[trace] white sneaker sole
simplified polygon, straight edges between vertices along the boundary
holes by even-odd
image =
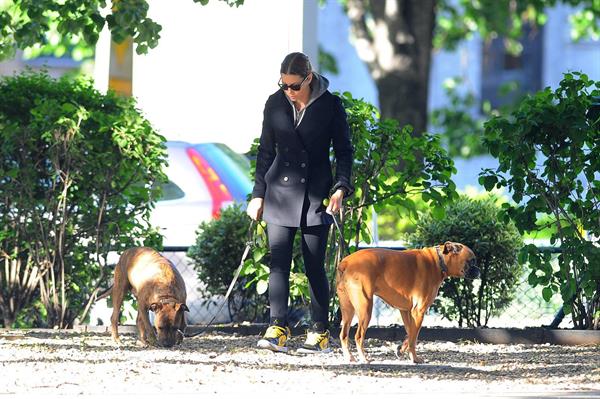
[[[323,350],[314,350],[301,347],[302,348],[298,348],[297,352],[299,353],[306,354],[325,354],[333,352],[331,348],[327,348]]]
[[[259,340],[257,344],[257,347],[263,349],[267,349],[276,352],[288,353],[288,347],[284,346],[280,346],[273,344],[270,342],[266,340]]]

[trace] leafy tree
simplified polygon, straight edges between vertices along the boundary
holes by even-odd
[[[138,54],[143,54],[157,45],[160,37],[161,26],[148,17],[149,3],[145,0],[67,0],[0,0],[0,60],[12,57],[17,48],[23,49],[47,42],[47,32],[53,32],[59,35],[62,46],[67,47],[77,43],[85,43],[91,46],[95,45],[105,24],[111,30],[113,40],[119,43],[128,37],[132,37]],[[220,0],[231,6],[240,6],[244,0]],[[209,0],[193,0],[202,5],[208,4]]]
[[[504,187],[510,190],[514,204],[504,204],[503,214],[504,220],[513,219],[521,232],[530,232],[552,226],[551,243],[559,243],[562,251],[558,258],[559,270],[552,268],[550,252],[542,252],[533,245],[527,245],[520,251],[520,261],[530,263],[529,281],[533,286],[542,285],[544,298],[548,302],[554,293],[561,292],[566,315],[571,313],[575,327],[600,329],[600,179],[600,112],[592,106],[594,96],[600,96],[600,82],[591,81],[584,73],[566,73],[558,88],[554,92],[548,88],[524,100],[510,116],[494,118],[486,123],[484,143],[499,161],[498,170],[485,169],[479,180],[487,190]],[[539,223],[543,216],[545,224]]]
[[[36,309],[39,300],[43,306],[46,325],[63,328],[72,326],[76,318],[83,321],[99,289],[110,274],[107,262],[108,251],[119,251],[136,244],[161,245],[156,233],[149,225],[150,212],[159,194],[158,183],[167,180],[162,170],[166,162],[165,138],[156,133],[135,107],[133,100],[120,97],[110,92],[104,96],[96,91],[89,80],[54,80],[44,74],[26,73],[0,80],[0,223],[0,309],[5,327],[10,327],[22,309]]]
[[[460,199],[448,205],[446,209],[446,217],[436,221],[429,213],[420,219],[415,233],[408,237],[412,247],[423,247],[437,245],[449,240],[463,243],[473,250],[477,257],[477,262],[481,272],[480,280],[448,279],[440,289],[441,296],[431,306],[449,320],[457,320],[460,326],[466,325],[470,327],[486,326],[492,316],[496,316],[509,305],[514,296],[514,289],[523,273],[523,267],[517,260],[517,255],[523,244],[520,234],[512,221],[505,222],[496,218],[500,207],[495,203],[497,199],[492,196],[479,200],[474,200],[462,195]]]
[[[504,36],[508,49],[513,52],[521,51],[518,43],[524,24],[543,25],[546,19],[544,9],[562,3],[580,7],[580,11],[573,14],[574,39],[585,35],[600,36],[600,3],[596,0],[401,0],[390,1],[354,0],[338,0],[343,6],[351,22],[351,28],[359,55],[368,66],[379,92],[379,103],[383,117],[396,119],[403,124],[411,124],[417,134],[425,131],[427,120],[427,102],[429,75],[432,49],[437,48],[453,49],[463,39],[472,37],[476,33],[486,40],[499,36]]]
[[[484,101],[482,109],[483,113],[482,117],[475,116],[473,110],[476,105],[476,96],[471,92],[461,93],[459,89],[463,79],[458,77],[447,79],[444,83],[444,88],[449,102],[447,106],[433,110],[430,114],[430,122],[433,127],[442,137],[442,141],[450,156],[455,157],[469,158],[478,155],[487,154],[487,150],[482,141],[485,120],[497,115],[509,113],[512,109],[511,105],[502,106],[498,109],[493,109],[489,101]],[[513,82],[500,87],[500,95],[514,94],[518,85]]]
[[[362,240],[370,244],[371,234],[366,223],[373,208],[378,212],[387,208],[402,208],[416,216],[417,211],[414,196],[418,195],[431,209],[437,219],[444,216],[444,205],[457,197],[456,187],[450,176],[455,172],[453,163],[441,145],[439,136],[430,134],[414,137],[410,126],[400,127],[397,121],[389,119],[382,119],[374,106],[362,100],[353,98],[350,93],[343,93],[341,97],[348,116],[354,150],[353,183],[356,191],[345,203],[345,234],[349,245],[357,247]],[[397,171],[398,159],[403,161],[403,173]]]

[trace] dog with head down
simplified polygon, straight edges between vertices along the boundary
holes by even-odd
[[[122,303],[127,292],[131,291],[137,301],[138,309],[136,323],[139,337],[137,344],[141,346],[154,345],[168,348],[182,342],[186,325],[185,312],[189,310],[186,304],[186,292],[185,283],[182,277],[171,262],[152,248],[144,247],[135,247],[122,252],[114,272],[114,283],[101,298],[107,296],[112,291],[113,312],[111,318],[111,334],[114,341],[119,344],[118,325]],[[149,319],[149,311],[154,312],[154,328]]]
[[[416,353],[416,342],[425,314],[437,296],[440,286],[447,277],[477,278],[480,272],[476,265],[476,257],[472,250],[462,243],[448,242],[428,248],[399,251],[388,249],[376,248],[360,250],[344,258],[337,267],[337,291],[342,317],[340,339],[343,353],[347,361],[352,362],[356,361],[349,349],[349,335],[350,325],[355,314],[358,319],[355,340],[360,360],[365,363],[369,362],[363,346],[365,336],[371,317],[374,296],[377,295],[392,307],[399,309],[407,335],[399,351],[408,353],[411,360],[415,363],[424,362]]]

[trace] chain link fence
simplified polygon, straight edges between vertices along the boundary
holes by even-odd
[[[171,247],[161,253],[171,261],[180,272],[186,283],[187,295],[187,304],[190,310],[187,316],[188,324],[207,324],[214,318],[213,323],[225,323],[244,321],[234,316],[228,305],[224,303],[224,295],[208,297],[205,293],[205,286],[198,278],[191,259],[186,256],[187,247]],[[508,308],[498,316],[490,319],[487,327],[510,328],[539,327],[551,324],[556,314],[560,310],[562,303],[559,296],[555,295],[549,303],[544,300],[541,293],[542,287],[532,287],[527,283],[528,270],[521,277],[515,291],[514,299]],[[388,326],[402,323],[399,311],[391,307],[379,298],[375,298],[374,308],[370,325],[375,326]],[[97,303],[92,310],[89,324],[96,325],[109,325],[112,309],[105,299]],[[458,327],[458,323],[446,319],[431,310],[424,320],[423,327]],[[130,303],[126,303],[123,313],[127,324],[135,324],[135,311]],[[560,327],[568,329],[570,322],[566,317]],[[335,294],[335,288],[331,287],[331,292]],[[256,320],[246,320],[251,323]]]

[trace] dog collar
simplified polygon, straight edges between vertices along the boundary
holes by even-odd
[[[442,277],[445,278],[448,274],[448,269],[443,257],[443,256],[438,246],[436,246],[436,251],[438,256],[439,262],[440,267],[442,271]]]

